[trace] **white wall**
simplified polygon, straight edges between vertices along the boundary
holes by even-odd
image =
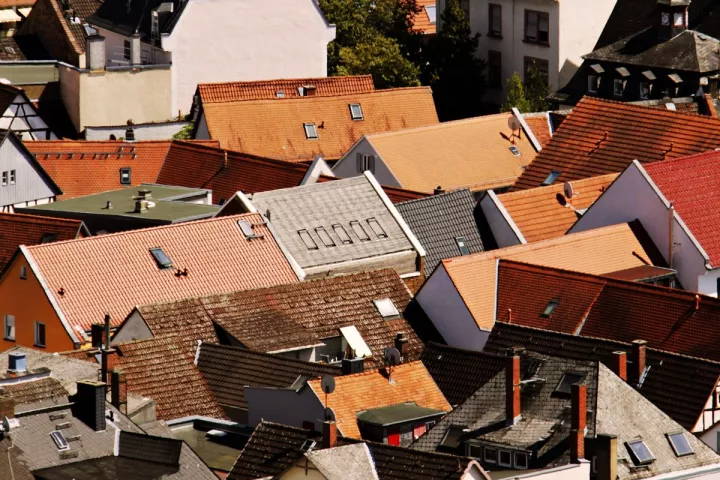
[[[245,386],[244,393],[248,406],[248,425],[254,427],[263,420],[291,426],[302,427],[303,421],[314,421],[316,431],[322,431],[322,423],[324,416],[324,407],[309,386],[304,387],[300,393],[296,393],[295,390]]]
[[[149,140],[169,140],[183,128],[189,124],[188,122],[174,122],[170,123],[158,123],[138,125],[133,126],[136,141]],[[111,134],[118,138],[125,137],[127,126],[126,124],[115,126],[87,126],[85,133],[85,140],[108,140]]]
[[[361,153],[367,155],[375,155],[375,168],[372,173],[378,182],[382,185],[397,187],[402,188],[401,184],[382,160],[380,156],[369,141],[363,136],[333,167],[333,173],[339,178],[347,178],[362,175],[363,172],[359,172],[357,168],[357,153]]]
[[[669,214],[667,205],[649,182],[638,162],[634,161],[611,185],[573,226],[568,233],[573,233],[639,219],[667,263],[669,254]],[[705,277],[708,272],[705,267],[705,260],[679,221],[677,213],[673,222],[673,253],[672,268],[677,269],[677,276],[683,288],[687,290],[716,295],[716,284],[714,279],[718,276],[717,272],[700,282],[698,277]]]
[[[484,196],[480,202],[480,207],[485,217],[492,232],[494,238],[499,248],[503,248],[524,243],[527,243],[521,235],[514,224],[511,225],[512,220],[508,213],[504,210],[502,203],[492,191],[488,191]]]
[[[476,323],[456,289],[444,266],[440,264],[423,286],[416,296],[417,301],[448,345],[463,348],[482,351],[487,340],[490,332],[481,330]]]
[[[323,77],[327,75],[327,44],[335,37],[335,29],[327,24],[314,0],[278,0],[271,2],[260,0],[189,0],[171,35],[162,38],[162,49],[172,52],[173,74],[173,112],[189,113],[197,83],[305,77]]]
[[[534,472],[505,477],[505,480],[555,480],[590,480],[591,463],[588,461],[582,461],[582,463],[576,464],[569,464],[561,467]]]
[[[25,206],[29,202],[54,198],[55,194],[39,171],[39,166],[34,165],[28,154],[17,145],[12,137],[7,137],[0,147],[0,172],[8,172],[8,183],[4,186],[0,185],[0,206],[4,207],[13,206]],[[14,169],[16,176],[15,184],[10,184],[10,173]]]

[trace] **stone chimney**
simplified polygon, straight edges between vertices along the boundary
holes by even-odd
[[[633,374],[631,378],[639,385],[641,381],[642,375],[646,367],[646,350],[647,342],[643,340],[634,340],[632,343],[633,350],[632,359],[633,364],[632,369]]]
[[[131,44],[130,61],[133,66],[142,64],[141,55],[141,40],[140,42],[141,35],[138,33],[136,33],[131,36],[130,46]]]
[[[570,453],[571,463],[578,463],[585,455],[585,435],[587,416],[587,388],[585,384],[574,384],[572,387],[571,414]]]
[[[620,378],[624,381],[627,381],[627,356],[626,352],[622,351],[614,351],[612,355],[610,363],[610,369]]]
[[[514,354],[506,359],[506,425],[509,426],[515,425],[521,418],[521,410],[520,355]]]
[[[597,480],[617,480],[617,439],[616,435],[599,434],[596,437],[596,456]]]
[[[335,421],[331,420],[327,420],[323,422],[323,431],[322,444],[323,448],[333,448],[337,446],[337,427]]]
[[[87,38],[86,43],[86,68],[92,71],[104,71],[106,64],[105,37],[98,35],[92,35]]]

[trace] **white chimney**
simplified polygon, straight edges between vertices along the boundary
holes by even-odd
[[[92,71],[97,71],[104,70],[106,64],[105,53],[105,37],[98,35],[88,36],[86,43],[86,67]]]

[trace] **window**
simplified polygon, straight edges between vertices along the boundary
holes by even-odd
[[[339,224],[336,224],[332,226],[333,230],[335,233],[340,239],[343,245],[344,244],[353,244],[352,240],[343,226]]]
[[[383,298],[385,299],[375,300],[373,302],[378,311],[384,319],[400,316],[399,312],[390,298]]]
[[[123,57],[126,61],[131,59],[131,42],[128,40],[124,40],[123,51]]]
[[[525,10],[525,42],[547,44],[549,41],[549,17],[548,13],[529,10]]]
[[[27,267],[25,266],[21,266],[20,269],[20,279],[22,280],[26,280],[27,278]]]
[[[512,456],[511,452],[503,450],[500,450],[499,453],[498,460],[498,464],[501,466],[508,467],[512,467]]]
[[[69,450],[69,445],[62,432],[57,430],[50,433],[50,434],[58,449],[59,450]]]
[[[482,451],[482,447],[480,446],[467,444],[467,455],[474,458],[481,459]]]
[[[559,304],[559,300],[551,300],[541,314],[541,316],[547,318],[551,316],[551,315]]]
[[[613,92],[615,96],[621,96],[623,95],[625,82],[623,79],[614,79],[613,84]]]
[[[350,225],[352,229],[359,239],[361,241],[369,241],[370,237],[362,226],[358,221],[352,221],[351,220]]]
[[[643,82],[642,81],[639,85],[639,95],[641,99],[648,99],[649,97],[650,90],[649,85],[649,83]]]
[[[357,153],[357,171],[360,173],[367,171],[372,171],[370,172],[375,173],[375,155],[366,155],[361,153]]]
[[[655,458],[649,448],[643,440],[636,440],[625,443],[630,452],[633,462],[637,465],[646,465],[654,462]]]
[[[277,91],[276,92],[276,97],[279,98],[284,98],[285,96],[285,92],[281,90]]]
[[[314,229],[316,233],[326,247],[332,247],[336,246],[336,244],[324,227],[318,227]]]
[[[366,220],[369,226],[379,239],[380,238],[387,238],[388,236],[386,232],[384,230],[380,225],[378,221],[374,218],[370,218]]]
[[[516,452],[514,455],[515,464],[515,468],[520,469],[527,469],[528,467],[528,456],[526,453]]]
[[[3,171],[2,174],[2,186],[6,186],[8,183],[8,173],[7,171]]]
[[[306,247],[310,250],[315,250],[320,249],[306,228],[298,231],[298,234]]]
[[[575,372],[565,372],[554,392],[557,393],[567,395],[571,395],[572,391],[572,385],[579,383],[583,381],[585,377],[585,373]]]
[[[488,88],[502,88],[502,61],[501,52],[489,50],[488,53]]]
[[[34,345],[40,347],[45,347],[45,324],[40,322],[35,322],[35,328]]]
[[[520,156],[521,154],[520,150],[515,145],[511,145],[510,147],[509,145],[509,149],[514,156]]]
[[[53,233],[43,233],[41,237],[40,243],[42,244],[55,242],[57,239],[57,234]]]
[[[15,316],[7,314],[4,317],[4,339],[12,341],[16,340],[15,339]]]
[[[10,173],[10,184],[13,185],[16,183],[16,170],[11,170]]]
[[[125,185],[130,185],[131,183],[131,168],[127,167],[120,169],[120,184]]]
[[[317,129],[315,123],[304,123],[304,128],[307,140],[308,139],[317,139],[318,137]]]
[[[428,17],[430,24],[436,25],[436,6],[434,5],[429,5],[424,7],[426,13]]]
[[[502,35],[502,28],[501,23],[502,17],[502,13],[501,5],[493,4],[489,4],[489,12],[488,19],[489,23],[488,30],[488,36],[501,37]]]
[[[677,12],[675,13],[674,14],[673,25],[676,27],[684,27],[686,23],[686,19],[685,14],[684,12]]]
[[[167,269],[172,267],[173,263],[169,256],[164,252],[162,248],[151,248],[150,252],[157,264],[158,268],[163,269]]]
[[[532,69],[536,71],[547,79],[548,77],[549,65],[547,60],[531,57],[524,57],[524,78],[527,82]]]
[[[363,120],[363,114],[361,105],[357,103],[353,104],[350,104],[349,106],[352,120]]]
[[[471,253],[470,252],[466,245],[464,237],[455,237],[455,240],[458,246],[461,255],[468,255]]]
[[[485,447],[484,452],[484,457],[483,455],[484,462],[489,463],[497,463],[497,450],[493,448]]]
[[[551,171],[546,178],[542,183],[542,186],[546,186],[551,185],[555,182],[562,172],[558,171]]]
[[[676,433],[668,434],[667,437],[671,445],[673,450],[678,457],[695,454],[687,438],[683,432]]]
[[[261,235],[255,234],[250,223],[246,220],[239,220],[237,223],[243,234],[247,240],[261,237]]]
[[[595,75],[588,75],[588,82],[587,91],[590,93],[597,93],[598,83],[598,77]]]

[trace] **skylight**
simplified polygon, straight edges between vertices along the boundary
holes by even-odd
[[[516,145],[511,145],[509,148],[511,152],[512,152],[514,156],[520,156],[521,154],[519,150]]]
[[[304,123],[304,128],[307,140],[308,139],[317,139],[318,137],[317,129],[315,123]]]
[[[257,235],[259,234],[254,233],[253,229],[250,223],[246,220],[238,220],[237,223],[243,234],[248,240],[258,238],[262,238],[262,235]]]
[[[340,239],[343,244],[353,244],[352,240],[343,226],[339,224],[334,224],[332,227],[335,233]]]
[[[354,233],[356,234],[360,241],[369,241],[370,237],[362,226],[358,221],[352,221],[351,220],[350,225]]]
[[[349,104],[349,106],[352,120],[363,120],[364,117],[361,105],[359,103]]]
[[[276,91],[276,97],[279,98],[284,98],[285,96],[285,92],[281,90],[277,90],[279,91]]]
[[[563,172],[557,171],[551,171],[544,181],[542,182],[542,186],[552,185],[557,179],[561,174]]]
[[[374,218],[370,218],[366,220],[368,224],[372,230],[376,235],[379,238],[387,238],[388,236],[386,232],[384,230],[380,225],[378,221]]]
[[[466,245],[464,237],[455,237],[455,240],[459,249],[461,255],[468,255],[471,253],[470,252]]]
[[[317,250],[319,247],[306,229],[297,231],[299,235],[306,247],[310,250]]]
[[[687,438],[683,432],[677,432],[679,433],[667,434],[668,440],[672,446],[673,450],[678,457],[694,454],[694,451],[690,445]]]
[[[431,24],[436,24],[436,6],[434,5],[430,5],[424,7],[429,20]]]
[[[571,395],[572,391],[572,385],[582,382],[585,378],[585,374],[577,372],[565,372],[558,385],[555,390],[555,393],[558,393],[567,395]]]
[[[326,247],[332,247],[336,246],[336,244],[324,227],[318,227],[314,229],[316,233]]]
[[[547,305],[543,312],[541,314],[542,317],[546,318],[550,317],[559,304],[559,300],[551,300]]]
[[[59,450],[65,450],[69,449],[69,445],[62,432],[60,431],[54,431],[50,433],[50,434],[56,445]]]
[[[630,451],[633,461],[637,465],[646,465],[652,463],[656,459],[648,447],[643,440],[636,440],[625,443]]]
[[[157,264],[159,269],[167,269],[172,267],[173,263],[169,256],[164,252],[162,248],[151,248],[150,251]]]
[[[379,312],[383,318],[399,317],[399,312],[390,298],[383,298],[385,299],[374,300],[373,302]]]

